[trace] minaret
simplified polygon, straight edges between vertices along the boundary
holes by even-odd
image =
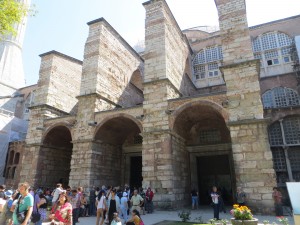
[[[0,96],[6,96],[11,95],[18,89],[25,86],[25,81],[23,65],[22,56],[22,49],[24,38],[27,21],[27,17],[24,17],[21,23],[16,24],[17,35],[15,36],[10,35],[0,42]],[[19,2],[24,2],[22,3],[26,4],[29,8],[31,0],[19,0]]]

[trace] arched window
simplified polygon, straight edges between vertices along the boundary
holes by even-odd
[[[293,106],[299,105],[299,96],[297,92],[289,88],[277,87],[264,93],[262,96],[263,105],[265,109],[275,108],[279,108]]]
[[[20,157],[20,153],[16,153],[14,159],[14,164],[19,164]]]
[[[8,179],[10,175],[10,169],[12,168],[8,167],[6,171],[5,178]]]
[[[10,165],[13,164],[14,156],[14,151],[12,150],[9,155],[9,163]]]
[[[14,167],[12,168],[11,179],[14,179],[16,170],[16,167]]]
[[[252,44],[254,55],[256,59],[260,59],[261,61],[261,67],[277,65],[284,63],[288,63],[292,61],[291,60],[290,48],[293,41],[291,37],[284,33],[275,31],[276,32],[269,32],[261,35],[252,40]]]
[[[193,67],[195,79],[203,79],[211,77],[215,77],[220,75],[219,67],[221,64],[221,60],[223,60],[222,46],[212,46],[201,50],[198,53],[195,57],[193,61]]]

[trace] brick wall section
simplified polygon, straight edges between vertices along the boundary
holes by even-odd
[[[130,90],[126,89],[129,84],[132,75],[139,67],[143,67],[143,60],[105,20],[102,18],[97,20],[89,22],[89,35],[85,45],[84,55],[83,70],[81,85],[80,95],[95,93],[99,94],[105,100],[124,106],[134,105],[142,102],[142,94],[131,87]],[[127,95],[131,95],[132,98],[126,98],[127,101],[134,100],[136,101],[126,102],[123,97],[121,102],[119,98]]]
[[[46,104],[55,108],[63,111],[69,114],[77,103],[76,95],[77,97],[79,95],[82,67],[82,62],[57,52],[53,51],[41,55],[42,60],[40,70],[40,74],[34,103],[37,105]]]

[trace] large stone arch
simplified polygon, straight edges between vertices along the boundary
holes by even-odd
[[[100,121],[95,130],[93,141],[93,151],[97,153],[93,160],[94,167],[92,169],[97,178],[96,183],[116,186],[128,183],[132,186],[140,186],[142,181],[142,139],[141,135],[142,129],[142,124],[137,119],[130,115],[123,113],[119,113],[104,118]],[[134,164],[136,168],[135,171],[132,171]]]
[[[45,138],[51,130],[55,128],[56,127],[64,127],[69,130],[71,135],[71,139],[74,140],[73,137],[73,130],[71,129],[73,124],[70,123],[66,121],[63,122],[55,123],[47,127],[43,134],[41,139],[42,141],[41,140],[42,144],[44,142]]]
[[[53,187],[57,183],[61,183],[65,186],[69,184],[69,176],[71,168],[71,160],[73,147],[71,130],[67,123],[56,123],[49,127],[43,135],[38,157],[38,163],[37,176],[40,183],[47,187]]]
[[[225,109],[216,103],[206,100],[199,100],[201,101],[190,102],[183,105],[173,112],[172,115],[173,119],[171,125],[172,132],[180,136],[183,140],[181,144],[184,146],[189,156],[186,163],[190,170],[190,175],[191,187],[199,190],[200,199],[202,204],[208,204],[212,200],[207,196],[207,192],[214,185],[224,189],[226,194],[223,195],[225,203],[232,204],[234,183],[235,177],[234,179],[233,159],[231,147],[231,137],[230,132],[227,126],[228,115]]]

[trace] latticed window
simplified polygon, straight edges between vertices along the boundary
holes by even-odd
[[[194,65],[203,64],[206,62],[205,57],[205,51],[203,50],[199,52],[196,56],[193,63]]]
[[[299,144],[300,144],[300,118],[298,117],[290,117],[283,120],[283,126],[285,138],[286,144],[290,145]]]
[[[278,172],[282,172],[287,171],[287,169],[285,157],[284,150],[281,148],[273,148],[272,151],[274,166],[275,171]]]
[[[287,35],[287,34],[279,32],[271,32],[267,33],[257,37],[257,38],[253,39],[252,44],[253,51],[256,59],[260,59],[261,61],[261,65],[264,66],[264,65],[269,66],[278,65],[281,63],[287,63],[291,62],[290,52],[289,47],[291,46],[292,42],[292,38]],[[262,54],[260,58],[258,54]]]
[[[269,128],[269,137],[270,145],[273,146],[282,146],[283,144],[283,139],[282,134],[281,127],[279,122],[276,122],[272,124]]]
[[[296,91],[292,90],[294,89],[280,87],[276,87],[271,90],[268,91],[263,94],[262,97],[263,104],[265,109],[272,108],[278,108],[291,106],[295,106],[299,105],[299,96]]]
[[[255,59],[262,59],[262,55],[259,53],[255,53],[254,56]]]
[[[194,73],[195,78],[198,79],[202,79],[206,78],[208,74],[208,77],[212,77],[220,75],[219,74],[219,66],[220,62],[223,58],[222,46],[212,46],[214,47],[209,47],[200,51],[199,52],[195,57],[193,61]],[[210,71],[208,73],[206,71]]]
[[[262,50],[261,47],[260,39],[259,38],[255,38],[253,41],[253,51],[256,52],[260,52]]]
[[[221,141],[221,134],[219,130],[214,129],[212,130],[208,130],[200,131],[199,136],[200,142],[203,143],[209,144],[220,143]]]
[[[140,135],[135,135],[134,138],[134,144],[142,144],[143,142],[143,137]]]
[[[279,45],[280,47],[289,46],[292,44],[292,40],[287,34],[283,33],[278,33],[278,39]]]
[[[196,79],[202,79],[206,77],[206,74],[205,65],[198,65],[194,66],[194,72]]]
[[[288,150],[288,155],[289,157],[292,170],[296,172],[300,172],[300,148],[298,147],[294,147]]]

